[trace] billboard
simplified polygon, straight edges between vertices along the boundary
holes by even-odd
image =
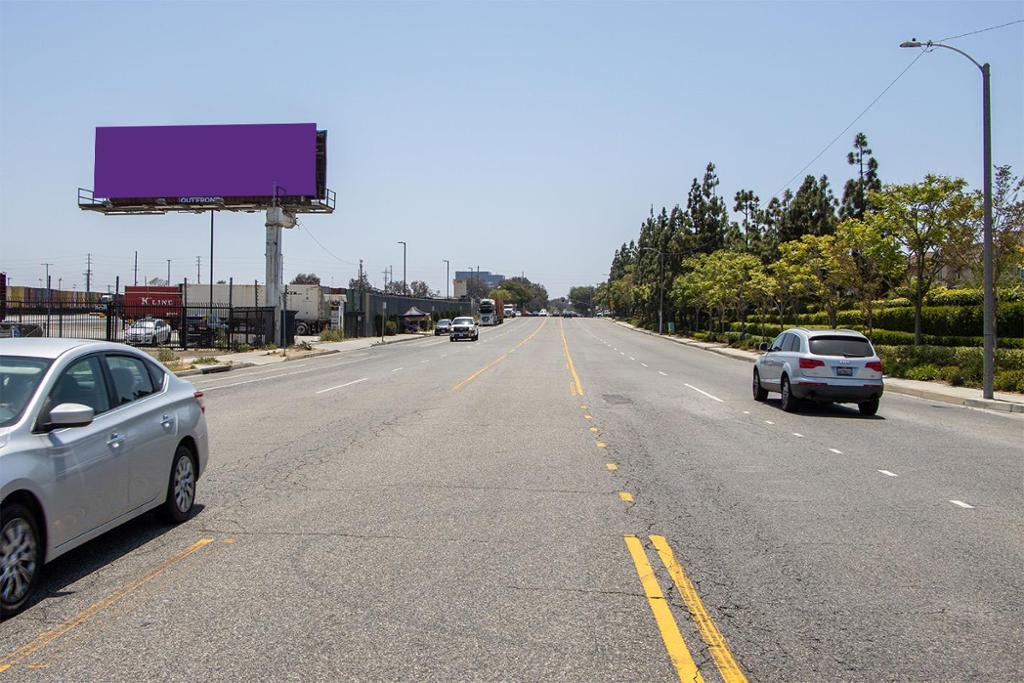
[[[286,124],[96,127],[93,196],[110,200],[157,199],[176,204],[196,204],[231,203],[232,198],[264,198],[276,196],[323,198],[325,192],[326,158],[326,132],[317,130],[315,122]]]

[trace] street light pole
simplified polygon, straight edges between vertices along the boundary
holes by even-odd
[[[450,261],[446,259],[443,259],[446,265],[446,299],[450,299]]]
[[[939,47],[951,50],[967,58],[981,71],[983,84],[983,194],[984,198],[983,241],[983,287],[984,291],[983,324],[983,397],[990,400],[994,397],[993,393],[996,337],[995,332],[995,309],[992,224],[991,157],[990,68],[989,63],[981,64],[965,52],[955,47],[930,41],[923,43],[914,39],[900,44],[900,48],[922,48],[929,49]]]
[[[403,278],[402,282],[403,286],[403,294],[406,294],[407,290],[406,269],[406,255],[407,243],[404,241],[397,242],[403,246]]]

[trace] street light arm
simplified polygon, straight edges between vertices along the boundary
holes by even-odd
[[[968,59],[978,68],[984,72],[984,67],[967,53],[955,47],[940,43],[929,41],[922,43],[919,41],[914,40],[902,43],[899,47],[909,48],[920,47],[926,49],[939,47],[951,50],[960,54]]]

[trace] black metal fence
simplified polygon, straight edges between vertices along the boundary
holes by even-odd
[[[274,309],[269,307],[241,307],[219,304],[201,304],[176,307],[129,304],[117,300],[102,304],[8,300],[0,308],[0,337],[57,337],[102,340],[140,345],[164,346],[187,349],[191,348],[232,349],[263,346],[273,340]]]

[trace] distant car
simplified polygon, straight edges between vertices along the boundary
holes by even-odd
[[[201,393],[142,352],[120,344],[72,339],[0,339],[0,620],[14,615],[28,604],[44,564],[144,512],[157,508],[168,521],[181,522],[187,519],[194,505],[197,481],[208,465],[208,438]]]
[[[154,344],[169,343],[171,338],[171,327],[164,319],[141,319],[132,324],[125,332],[125,339],[128,344]]]
[[[0,338],[38,337],[43,337],[43,327],[37,324],[12,322],[0,322]]]
[[[547,309],[541,309],[537,314],[538,316],[543,317],[547,317],[548,313]]]
[[[457,317],[452,322],[450,334],[450,341],[454,342],[460,339],[468,339],[476,342],[479,338],[479,332],[473,317]]]
[[[449,319],[442,319],[437,322],[435,329],[435,336],[439,336],[443,334],[449,334],[451,330],[452,321]]]
[[[214,314],[209,316],[187,316],[186,321],[186,337],[189,344],[202,347],[213,347],[218,334],[227,331],[227,324]]]
[[[809,330],[801,328],[792,328],[782,333],[770,343],[762,343],[760,349],[765,352],[754,364],[752,383],[754,400],[765,401],[770,391],[778,391],[782,397],[782,408],[788,412],[796,412],[803,401],[826,403],[856,403],[863,415],[875,415],[883,392],[883,372],[882,363],[871,343],[863,334],[850,330]]]

